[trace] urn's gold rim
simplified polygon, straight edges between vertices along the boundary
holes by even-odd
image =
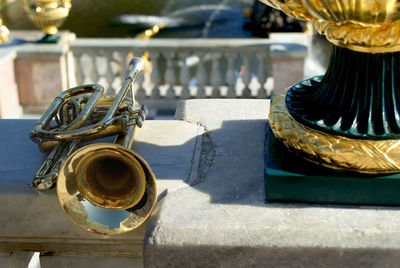
[[[338,46],[360,52],[379,53],[395,52],[400,51],[400,15],[398,11],[400,8],[400,4],[396,4],[387,2],[383,3],[373,2],[371,7],[366,0],[354,1],[350,3],[341,1],[305,0],[259,0],[290,15],[299,19],[311,21],[319,33],[325,35],[329,41]]]
[[[370,47],[362,46],[358,45],[348,44],[340,40],[332,40],[328,39],[330,42],[337,46],[349,49],[354,51],[366,53],[388,53],[399,52],[400,50],[400,44],[395,45],[388,47]]]
[[[295,120],[290,114],[286,108],[285,98],[287,90],[273,98],[271,105],[269,119],[270,126],[276,138],[282,142],[288,149],[300,155],[307,160],[332,169],[353,171],[361,173],[371,174],[375,174],[379,173],[384,174],[396,173],[400,172],[400,140],[393,139],[381,140],[352,139],[337,135],[333,135],[322,132],[303,125]]]
[[[314,25],[319,34],[325,35],[328,40],[335,45],[345,48],[360,52],[373,53],[383,53],[396,52],[400,51],[400,22],[389,24],[372,25],[366,24],[362,24],[353,22],[343,23],[342,24],[323,21],[314,21]]]

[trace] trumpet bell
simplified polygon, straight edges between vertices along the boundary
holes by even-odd
[[[85,230],[96,233],[106,235],[120,234],[134,230],[145,222],[150,215],[155,206],[157,197],[155,176],[147,163],[136,153],[118,144],[100,143],[85,146],[76,151],[68,157],[61,167],[57,183],[57,195],[61,206],[65,213],[72,221]]]

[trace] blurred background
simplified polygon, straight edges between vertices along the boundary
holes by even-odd
[[[148,106],[153,118],[164,114],[172,119],[177,102],[182,100],[197,98],[268,98],[273,94],[303,79],[305,73],[309,76],[323,73],[325,68],[316,68],[327,53],[318,53],[319,39],[308,42],[306,36],[316,37],[315,33],[303,22],[292,18],[256,0],[45,0],[0,0],[0,47],[0,59],[5,59],[0,67],[4,69],[0,75],[0,117],[37,116],[42,113],[57,94],[66,89],[84,84],[98,83],[106,87],[106,95],[113,95],[118,91],[124,78],[128,59],[134,55],[145,56],[148,62],[145,75],[134,83],[135,96],[142,103]],[[60,28],[57,35],[44,30],[45,25],[55,25]],[[317,56],[306,58],[310,46]],[[54,40],[46,40],[46,36],[58,37]],[[1,39],[3,31],[4,37],[9,33],[9,38]],[[49,23],[52,16],[55,22]],[[44,16],[46,10],[50,17]],[[306,29],[311,35],[305,34]]]
[[[165,24],[165,29],[156,37],[186,37],[190,38],[207,37],[229,38],[260,37],[267,37],[268,31],[293,32],[303,31],[302,23],[286,16],[280,12],[268,7],[260,2],[252,0],[123,0],[72,0],[72,7],[67,19],[61,28],[73,32],[79,37],[133,37],[156,24]],[[17,29],[36,29],[25,14],[23,6],[24,0],[1,0],[4,7],[2,11],[3,22],[10,30]]]

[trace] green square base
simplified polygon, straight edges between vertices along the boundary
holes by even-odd
[[[303,159],[299,156],[288,151],[283,144],[275,138],[268,124],[267,131],[265,153],[265,181],[266,197],[267,201],[316,203],[335,204],[370,205],[400,205],[400,174],[382,175],[364,175],[354,172],[342,171],[326,168]]]

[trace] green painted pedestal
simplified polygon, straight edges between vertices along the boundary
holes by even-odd
[[[319,203],[344,204],[367,205],[400,205],[400,174],[382,175],[363,175],[353,172],[333,170],[312,163],[305,160],[298,156],[287,151],[285,147],[275,138],[268,124],[265,145],[265,179],[266,197],[267,201],[292,202]]]

